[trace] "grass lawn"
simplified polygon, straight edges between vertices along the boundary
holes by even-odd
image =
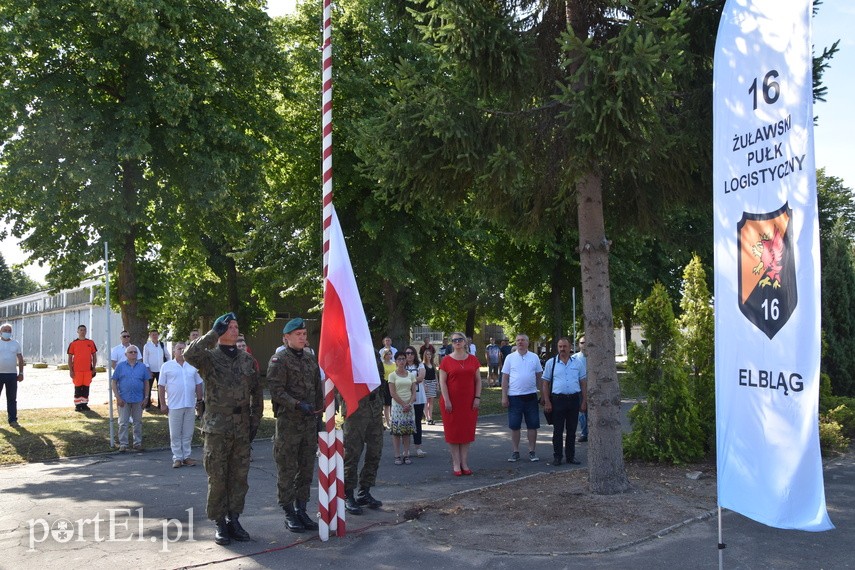
[[[92,411],[84,413],[75,412],[69,408],[19,410],[19,421],[21,428],[17,429],[6,426],[0,427],[0,465],[54,460],[59,458],[103,453],[117,450],[110,447],[109,428],[109,410],[107,405],[92,405]],[[168,423],[166,414],[143,413],[143,444],[146,449],[169,448]],[[270,401],[266,401],[264,417],[256,438],[272,437],[275,427]],[[193,445],[202,445],[203,438],[197,421],[197,429],[193,439]],[[115,436],[118,437],[118,422],[115,426]],[[118,413],[114,407],[114,417]]]
[[[85,413],[76,412],[69,408],[19,410],[19,422],[22,428],[16,429],[7,426],[0,427],[0,466],[28,462],[51,461],[59,458],[97,454],[117,450],[110,447],[109,428],[109,408],[105,405],[91,405],[92,411]],[[143,413],[143,442],[146,449],[169,448],[167,416],[162,414]],[[501,404],[501,388],[482,388],[480,415],[488,415],[506,413]],[[276,429],[269,397],[265,403],[264,417],[256,438],[270,438]],[[192,445],[202,445],[203,439],[197,422],[197,429]],[[441,420],[438,398],[433,409],[434,420]],[[118,424],[114,423],[116,438],[118,435]],[[342,418],[338,418],[336,423],[341,424]],[[114,417],[118,416],[114,407]]]

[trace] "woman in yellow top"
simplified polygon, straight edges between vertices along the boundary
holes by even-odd
[[[415,433],[415,417],[413,404],[416,396],[416,376],[406,370],[406,357],[402,352],[395,357],[396,370],[389,374],[387,378],[392,398],[391,421],[390,432],[392,436],[396,465],[411,464],[411,460],[409,456],[410,440],[410,434]],[[403,444],[403,457],[401,452]]]
[[[396,367],[391,349],[381,349],[381,364],[383,368],[381,391],[384,399],[384,429],[391,429],[391,411],[392,399],[387,378],[391,373],[395,371]]]

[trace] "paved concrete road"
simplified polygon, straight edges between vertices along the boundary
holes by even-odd
[[[270,441],[256,442],[246,511],[241,519],[254,541],[219,547],[212,542],[213,527],[204,514],[206,479],[202,466],[172,469],[169,450],[155,450],[137,454],[111,454],[0,468],[0,568],[165,568],[198,567],[253,569],[289,567],[312,568],[352,564],[367,568],[425,567],[510,568],[718,568],[716,520],[715,516],[638,545],[604,554],[535,556],[522,552],[504,554],[486,540],[482,550],[450,548],[422,540],[418,521],[404,522],[401,512],[408,501],[438,499],[460,491],[501,483],[552,469],[545,464],[550,452],[547,430],[540,430],[539,451],[543,461],[508,463],[509,442],[504,416],[482,417],[471,456],[474,477],[452,478],[441,426],[426,426],[424,447],[429,456],[409,466],[392,466],[388,437],[375,495],[386,503],[383,509],[348,518],[348,536],[321,543],[316,536],[291,534],[284,529],[282,513],[276,503],[276,471]],[[826,485],[830,515],[838,529],[823,534],[774,530],[732,513],[724,514],[725,568],[852,568],[852,545],[855,538],[855,462],[850,455],[826,465]],[[587,444],[577,446],[583,469],[587,463]],[[567,520],[568,532],[572,532],[572,520]]]

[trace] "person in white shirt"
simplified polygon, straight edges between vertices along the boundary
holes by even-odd
[[[190,458],[192,437],[194,432],[195,406],[202,398],[202,379],[196,368],[184,361],[185,342],[176,342],[173,348],[174,359],[165,362],[160,370],[160,381],[158,387],[161,411],[168,414],[168,418],[173,467],[192,466],[196,465],[196,461]]]
[[[149,339],[144,346],[143,353],[143,362],[149,370],[152,378],[151,383],[151,388],[155,388],[158,384],[160,371],[163,364],[169,360],[169,356],[166,352],[163,343],[159,341],[159,332],[153,329],[149,331]],[[152,408],[150,395],[147,395],[145,409],[150,410]],[[160,402],[158,402],[155,409],[160,409]],[[159,398],[159,390],[157,393]]]
[[[15,428],[21,427],[17,421],[17,393],[18,383],[23,381],[24,377],[23,371],[24,363],[21,346],[17,341],[12,339],[12,325],[4,322],[0,327],[0,391],[6,389],[7,412],[10,427]]]
[[[382,361],[383,353],[386,351],[391,351],[393,360],[398,351],[392,344],[392,339],[388,336],[383,339],[383,346],[377,351]]]
[[[127,360],[126,350],[129,346],[133,346],[130,342],[130,334],[124,329],[120,334],[120,344],[111,349],[110,358],[113,371],[119,363]],[[141,352],[138,347],[134,346],[137,350],[137,355]]]
[[[512,437],[512,452],[509,462],[517,462],[520,458],[519,447],[521,435],[520,431],[523,417],[525,418],[529,451],[529,460],[533,462],[539,461],[536,451],[537,431],[540,427],[538,399],[537,392],[539,388],[543,370],[539,358],[533,353],[528,351],[529,339],[527,335],[521,334],[516,337],[516,351],[507,356],[502,367],[502,406],[508,409],[509,427]]]

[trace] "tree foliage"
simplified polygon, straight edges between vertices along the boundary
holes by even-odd
[[[817,181],[820,235],[822,310],[823,353],[820,369],[830,377],[832,391],[835,396],[855,396],[855,195],[850,188],[845,187],[841,179],[825,175],[824,169],[817,172]]]
[[[681,349],[679,335],[670,299],[662,284],[656,283],[650,296],[636,305],[636,318],[644,329],[647,342],[644,346],[630,345],[626,379],[635,388],[646,395],[646,399],[633,407],[628,414],[632,423],[632,432],[626,435],[624,449],[627,456],[650,460],[681,463],[697,460],[703,455],[704,439],[695,401],[692,395]]]
[[[32,258],[50,262],[49,284],[55,288],[77,285],[89,265],[101,259],[103,241],[109,242],[117,273],[117,290],[126,326],[138,339],[148,322],[165,318],[155,307],[175,280],[161,281],[175,241],[188,245],[186,252],[213,273],[220,284],[218,306],[241,311],[235,257],[253,214],[253,196],[267,187],[266,167],[273,159],[272,141],[278,139],[278,119],[274,105],[274,89],[284,85],[284,63],[272,40],[268,18],[259,0],[175,4],[163,0],[63,2],[4,0],[0,58],[3,154],[0,169],[1,216],[13,222],[13,233],[19,237],[32,230],[22,244]]]
[[[43,288],[41,285],[32,279],[18,267],[9,268],[2,254],[0,254],[0,300],[6,299],[35,292]]]
[[[700,257],[695,255],[685,269],[683,275],[683,290],[680,302],[681,314],[677,322],[680,348],[689,373],[688,381],[690,393],[699,418],[706,453],[715,448],[715,342],[714,313],[704,268]]]

